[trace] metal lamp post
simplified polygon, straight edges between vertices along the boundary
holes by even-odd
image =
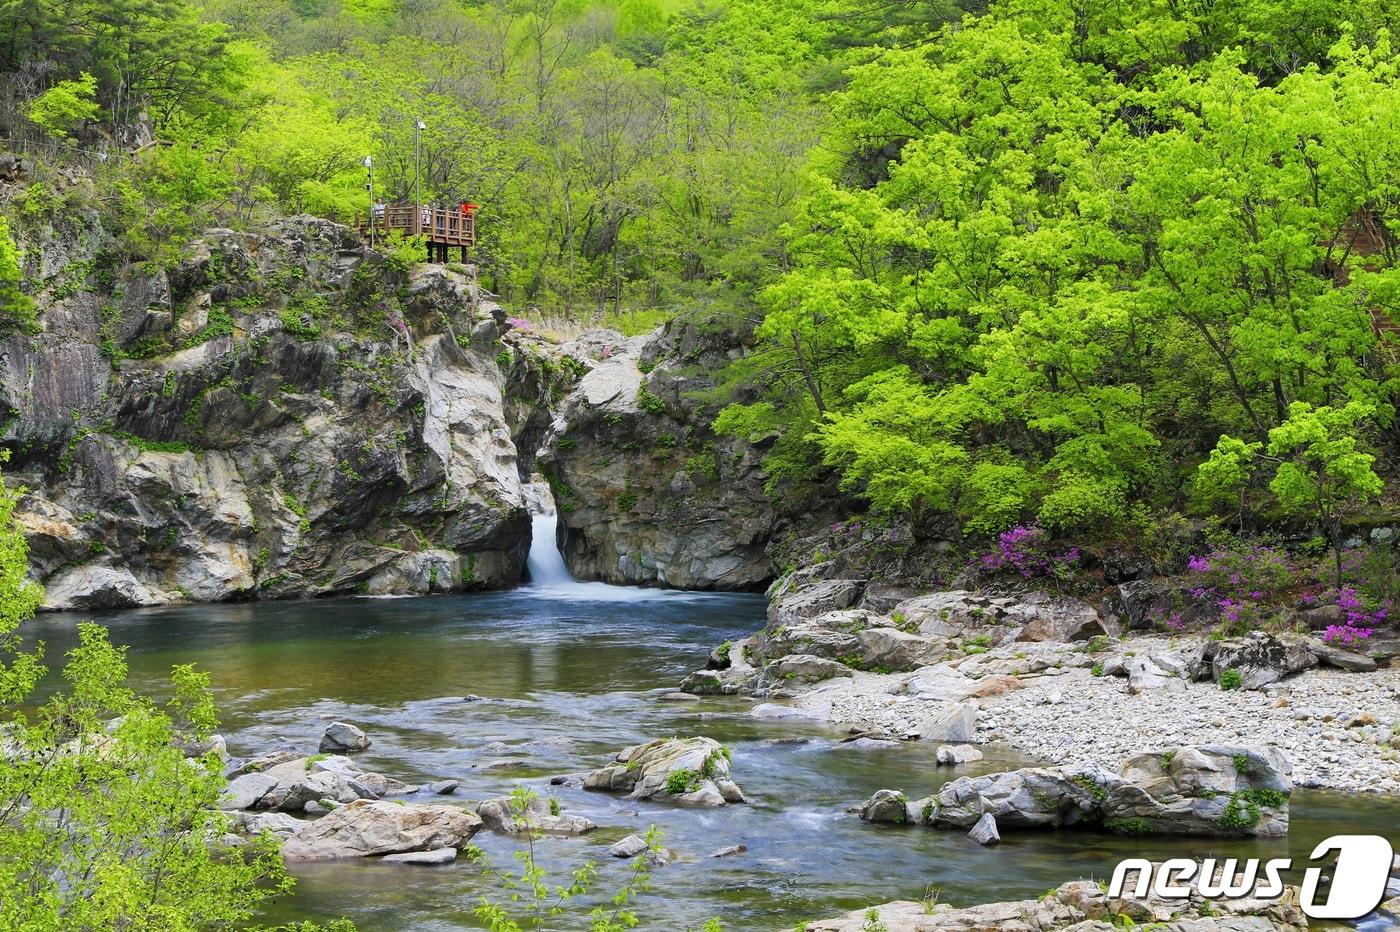
[[[370,247],[373,248],[375,244],[375,226],[376,222],[375,209],[376,204],[375,200],[372,167],[372,157],[367,155],[363,160],[363,164],[367,171],[367,188],[369,200],[370,232]]]
[[[414,205],[421,207],[422,203],[421,197],[420,174],[420,152],[421,132],[427,127],[423,121],[419,120],[415,124],[414,155]]]

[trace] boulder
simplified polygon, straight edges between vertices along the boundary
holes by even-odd
[[[1225,670],[1235,670],[1241,674],[1241,688],[1258,690],[1289,676],[1318,665],[1318,657],[1303,640],[1284,640],[1272,634],[1261,632],[1253,632],[1245,637],[1223,641],[1203,641],[1200,658],[1191,671],[1194,679],[1210,679],[1218,683]]]
[[[1035,600],[1035,614],[1024,623],[1016,640],[1027,642],[1039,642],[1043,641],[1064,642],[1082,641],[1108,633],[1096,609],[1084,601],[1068,596],[1037,593],[1045,597]]]
[[[935,751],[935,758],[937,766],[953,766],[980,761],[984,756],[982,752],[976,748],[969,745],[962,744],[960,745],[940,745]]]
[[[429,783],[429,789],[434,793],[440,795],[449,795],[455,792],[460,786],[460,781],[453,779],[448,779]]]
[[[401,804],[370,800],[358,800],[339,807],[323,817],[303,824],[283,845],[282,854],[286,861],[311,861],[463,847],[481,827],[481,820],[464,808],[446,805]]]
[[[268,833],[284,839],[299,830],[308,823],[283,813],[271,812],[240,811],[233,814],[235,831],[241,835],[250,837]]]
[[[618,753],[610,765],[590,772],[584,776],[584,790],[627,792],[629,799],[664,799],[688,805],[711,806],[745,802],[742,792],[731,780],[728,750],[718,742],[705,737],[663,739],[627,748]]]
[[[902,791],[883,789],[877,791],[858,808],[858,813],[861,820],[873,823],[881,823],[904,824],[909,821],[908,812],[908,798]]]
[[[1118,777],[1091,766],[1074,770],[1031,768],[976,777],[964,777],[945,785],[935,796],[931,823],[940,827],[971,828],[985,814],[993,814],[999,826],[1018,828],[1038,828],[1057,827],[1098,821],[1103,788],[1120,782]]]
[[[809,581],[795,576],[775,584],[770,594],[768,614],[770,628],[785,625],[789,625],[836,610],[846,609],[855,604],[864,589],[865,581],[854,579],[824,579]]]
[[[794,654],[782,657],[769,664],[764,670],[765,679],[775,682],[811,683],[839,677],[853,677],[851,668],[840,662],[809,654]]]
[[[1124,659],[1123,668],[1128,678],[1128,689],[1130,693],[1137,694],[1149,691],[1182,692],[1187,687],[1184,680],[1167,672],[1151,657],[1142,655]]]
[[[306,757],[298,758],[269,767],[264,774],[276,780],[276,785],[261,798],[258,807],[294,811],[301,811],[307,802],[328,800],[338,803],[413,792],[416,788],[384,775],[365,771],[345,756],[331,755],[320,759]]]
[[[869,668],[887,672],[902,672],[916,669],[945,659],[949,652],[943,639],[935,640],[890,627],[872,627],[856,633],[856,640],[863,663]]]
[[[253,772],[241,776],[229,782],[219,802],[219,809],[230,810],[252,809],[265,795],[278,785],[278,778],[262,773]]]
[[[1000,843],[1000,837],[997,826],[996,820],[991,813],[984,813],[968,833],[969,837],[980,845],[987,846],[992,846]]]
[[[414,865],[439,865],[451,863],[456,860],[459,851],[453,847],[444,847],[425,851],[417,851],[398,853],[386,855],[381,859],[381,863],[409,864]]]
[[[980,683],[957,669],[942,665],[937,665],[918,670],[893,689],[908,695],[917,700],[928,701],[932,700],[958,702],[964,701],[978,692]]]
[[[635,834],[630,834],[612,845],[607,851],[610,856],[621,859],[630,859],[648,850],[649,845],[643,838]]]
[[[362,729],[352,724],[336,721],[326,728],[319,745],[319,752],[338,754],[349,752],[366,750],[370,747],[371,741]]]
[[[742,855],[747,853],[748,849],[746,845],[740,844],[719,848],[708,855],[712,858],[722,858]]]
[[[528,832],[568,835],[583,834],[597,827],[595,823],[583,817],[555,814],[550,800],[537,796],[532,797],[521,810],[517,811],[515,800],[508,795],[489,799],[480,803],[476,811],[486,829],[504,834],[520,834]]]
[[[1122,781],[1110,786],[1102,810],[1103,825],[1111,830],[1135,834],[1230,835],[1273,837],[1286,836],[1289,816],[1288,798],[1292,791],[1290,763],[1276,750],[1256,747],[1207,745],[1182,747],[1136,755],[1121,765]]]
[[[942,702],[926,704],[924,711],[914,721],[907,731],[908,736],[920,738],[924,740],[959,743],[974,740],[976,731],[976,707],[969,703]]]
[[[1309,650],[1322,664],[1351,672],[1372,672],[1379,668],[1377,661],[1370,656],[1331,645],[1314,638],[1304,642]]]

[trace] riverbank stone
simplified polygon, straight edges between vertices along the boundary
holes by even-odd
[[[461,807],[446,805],[403,804],[371,800],[357,800],[313,821],[306,822],[286,840],[281,851],[288,862],[327,860],[449,848],[461,848],[483,825],[476,815]]]
[[[714,807],[746,801],[741,790],[731,779],[729,753],[718,741],[705,737],[663,739],[626,748],[617,754],[611,764],[585,774],[583,785],[585,790],[628,793],[628,798],[645,800],[664,799],[687,805]]]
[[[363,730],[353,724],[336,721],[326,728],[320,741],[319,752],[336,754],[361,751],[368,749],[372,742]]]

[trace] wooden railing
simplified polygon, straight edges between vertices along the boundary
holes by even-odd
[[[457,207],[448,208],[425,205],[385,205],[360,219],[359,228],[362,235],[368,238],[372,233],[379,238],[395,230],[413,236],[422,235],[430,245],[448,247],[469,247],[475,245],[475,225],[473,213],[463,212]]]

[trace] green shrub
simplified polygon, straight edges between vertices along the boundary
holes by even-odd
[[[1242,675],[1238,670],[1232,669],[1227,669],[1222,672],[1219,679],[1219,685],[1222,690],[1232,690],[1239,689],[1242,685]]]

